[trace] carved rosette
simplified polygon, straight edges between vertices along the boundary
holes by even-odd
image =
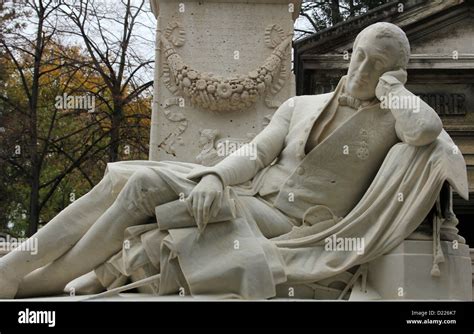
[[[285,37],[283,29],[276,25],[271,25],[266,29],[265,44],[273,50],[271,54],[260,67],[243,75],[225,78],[217,76],[212,73],[199,71],[186,64],[175,48],[184,44],[184,32],[179,24],[173,21],[161,37],[162,49],[164,62],[163,71],[163,81],[173,94],[180,94],[188,98],[193,106],[213,111],[242,111],[254,105],[260,97],[264,97],[268,107],[275,107],[279,105],[270,97],[280,91],[284,85],[288,74],[285,62],[288,53],[287,49],[291,47],[292,35]],[[177,35],[172,32],[178,31]]]

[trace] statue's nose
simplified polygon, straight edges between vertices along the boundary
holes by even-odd
[[[367,58],[360,63],[358,74],[358,78],[362,79],[363,80],[367,80],[368,76],[369,78],[370,64]]]

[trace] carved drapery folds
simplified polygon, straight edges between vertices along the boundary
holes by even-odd
[[[230,77],[222,77],[209,72],[203,72],[188,65],[181,57],[176,49],[185,43],[185,34],[184,30],[178,21],[171,21],[161,37],[163,64],[163,81],[168,89],[175,95],[179,94],[187,98],[193,106],[212,111],[243,111],[255,104],[259,98],[263,98],[268,107],[275,108],[279,106],[278,102],[273,100],[273,96],[279,92],[285,84],[288,74],[286,61],[289,54],[288,50],[292,42],[292,35],[286,35],[281,27],[275,24],[267,26],[265,33],[265,42],[266,46],[273,49],[272,53],[268,56],[262,65],[244,75],[238,75]]]

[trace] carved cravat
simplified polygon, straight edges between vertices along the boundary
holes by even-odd
[[[350,95],[342,92],[338,98],[338,101],[341,106],[347,106],[356,110],[360,109],[359,108],[367,106],[371,104],[374,100],[375,99],[369,100],[361,100],[354,97]]]

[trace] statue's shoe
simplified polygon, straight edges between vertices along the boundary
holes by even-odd
[[[12,279],[8,278],[4,275],[0,273],[0,299],[14,299],[14,298],[17,293],[19,286],[19,281]]]
[[[106,291],[106,288],[102,285],[93,271],[89,273],[75,279],[66,285],[65,290],[64,288],[64,293],[71,295],[71,296],[76,295],[92,295],[100,293]]]

